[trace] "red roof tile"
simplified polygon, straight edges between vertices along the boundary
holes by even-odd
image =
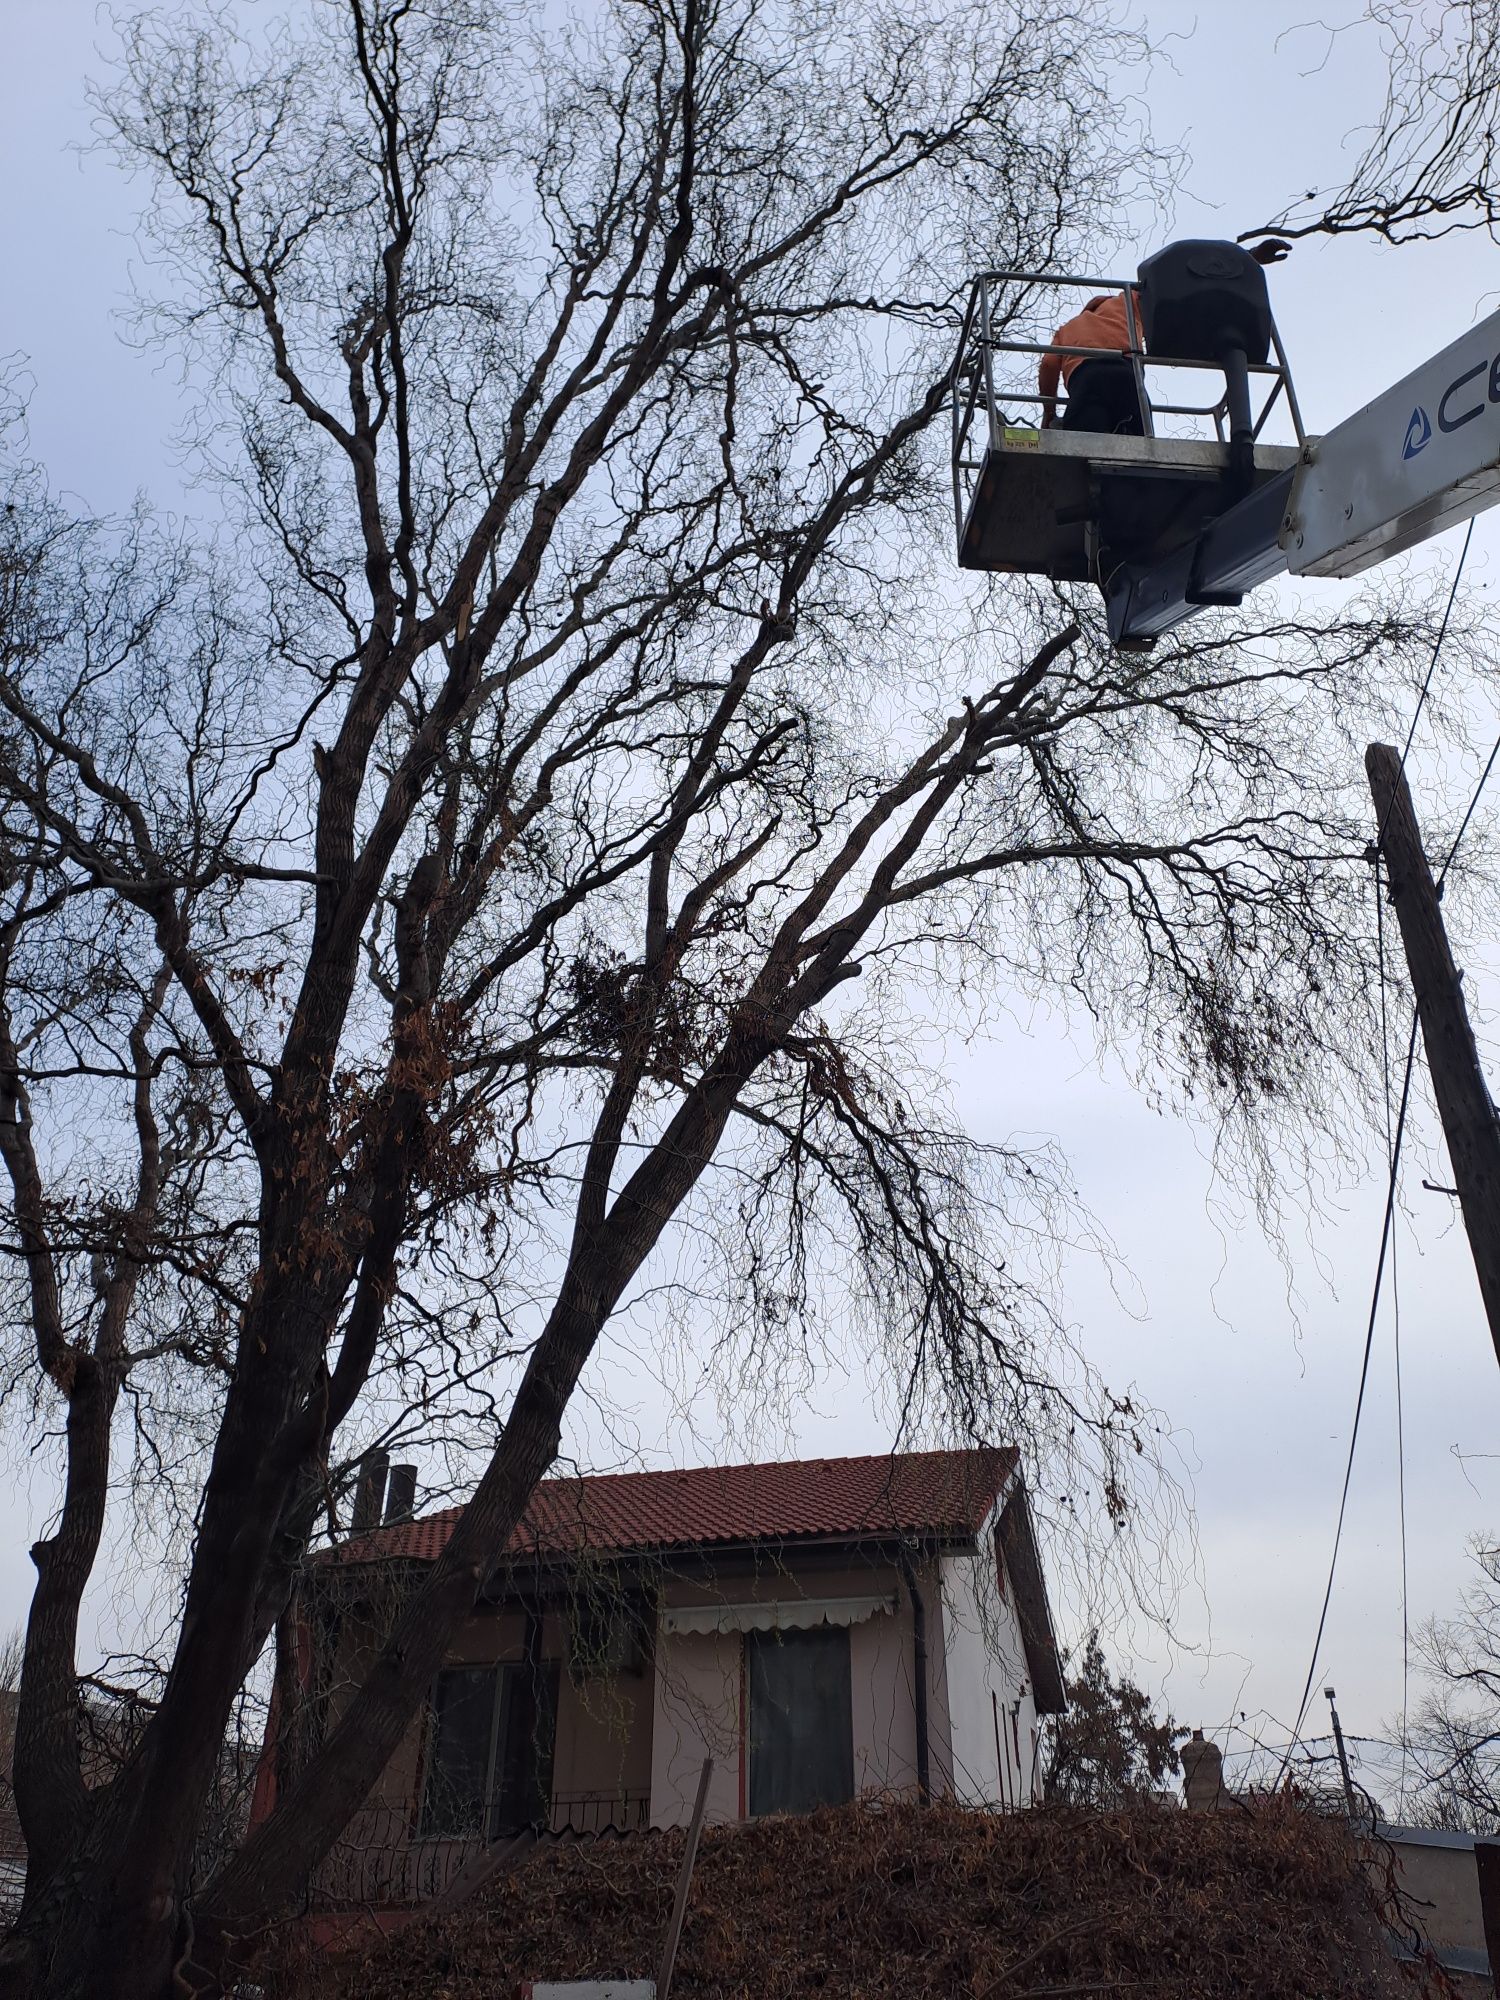
[[[778,1544],[803,1538],[876,1539],[893,1534],[968,1536],[978,1531],[1018,1461],[1013,1448],[925,1452],[551,1479],[541,1482],[505,1553],[510,1556],[558,1558],[581,1552],[622,1553],[751,1542]],[[455,1507],[359,1536],[338,1549],[341,1560],[435,1560],[444,1548],[461,1510]]]

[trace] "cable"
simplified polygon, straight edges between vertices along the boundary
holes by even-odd
[[[1392,1243],[1392,1230],[1399,1166],[1415,1060],[1419,1018],[1413,1008],[1399,1109],[1394,1134],[1388,1134],[1389,1173],[1380,1244],[1368,1318],[1357,1395],[1329,1569],[1305,1686],[1277,1783],[1284,1778],[1297,1744],[1310,1697],[1329,1610],[1346,1514],[1386,1262]],[[1441,653],[1472,540],[1475,519],[1471,515],[1430,658],[1401,754],[1399,772],[1403,772]],[[1498,739],[1459,832],[1460,839],[1491,770],[1500,753]],[[1384,960],[1383,927],[1377,903],[1382,1014],[1387,983]],[[1375,845],[1378,855],[1390,809],[1389,804],[1378,828]]]
[[[1395,1249],[1392,1245],[1392,1293],[1398,1461],[1398,1501],[1400,1533],[1402,1645],[1402,1731],[1399,1797],[1403,1810],[1405,1805],[1407,1766],[1406,1736],[1409,1707],[1410,1634],[1409,1629],[1409,1583],[1404,1441],[1404,1412],[1401,1358],[1399,1288]]]
[[[1495,765],[1500,756],[1500,737],[1496,739],[1473,795],[1438,876],[1436,886],[1440,893],[1447,874],[1482,796]]]
[[[1407,1769],[1406,1735],[1409,1706],[1409,1666],[1410,1660],[1408,1547],[1405,1485],[1404,1406],[1401,1359],[1401,1331],[1397,1245],[1394,1239],[1391,1246],[1391,1283],[1398,1464],[1398,1502],[1400,1533],[1400,1594],[1402,1642],[1402,1728],[1399,1797],[1404,1810]],[[1387,968],[1383,914],[1382,865],[1378,848],[1372,877],[1376,905],[1382,1065],[1388,1168],[1395,1173],[1392,1119]]]
[[[1339,1505],[1333,1549],[1307,1677],[1293,1729],[1293,1742],[1282,1765],[1277,1783],[1285,1776],[1310,1699],[1328,1614],[1347,1507],[1387,1255],[1391,1238],[1398,1170],[1414,1069],[1418,1022],[1413,1010],[1400,1102],[1393,1142],[1391,1163],[1378,1258],[1368,1318],[1355,1410]]]
[[[1400,759],[1400,773],[1403,774],[1418,724],[1425,705],[1447,631],[1472,540],[1475,517],[1471,516],[1452,580],[1442,619],[1434,643],[1426,674],[1413,713]],[[1377,832],[1376,845],[1382,840],[1391,806],[1388,805]]]

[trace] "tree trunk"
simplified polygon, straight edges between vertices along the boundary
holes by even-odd
[[[499,1444],[441,1557],[406,1604],[395,1630],[333,1730],[287,1797],[205,1895],[203,1921],[215,1953],[283,1909],[362,1804],[401,1740],[444,1658],[450,1634],[469,1613],[538,1483],[556,1458],[563,1414],[604,1322],[716,1148],[740,1090],[774,1041],[769,1020],[757,1029],[732,1031],[708,1078],[680,1110],[657,1146],[626,1183],[604,1223],[580,1232],[556,1305],[524,1375]]]
[[[274,1290],[248,1325],[241,1352],[257,1354],[236,1383],[207,1478],[198,1542],[174,1660],[159,1707],[122,1770],[73,1822],[73,1839],[29,1870],[26,1908],[0,1964],[0,1995],[36,1995],[38,2000],[161,2000],[172,1991],[172,1969],[192,1939],[186,1900],[197,1833],[219,1762],[233,1702],[281,1606],[267,1579],[293,1573],[275,1557],[282,1526],[301,1491],[296,1469],[265,1442],[292,1435],[309,1389],[310,1371],[297,1356],[322,1353],[322,1339],[298,1338],[296,1327],[319,1307],[306,1284]]]
[[[110,1422],[116,1395],[91,1357],[81,1357],[68,1402],[67,1429],[68,1454],[64,1501],[56,1533],[36,1543],[31,1552],[38,1576],[29,1615],[13,1754],[12,1774],[17,1811],[28,1848],[27,1902],[34,1872],[44,1879],[63,1860],[86,1815],[87,1799],[80,1763],[76,1645],[79,1607],[96,1558],[104,1524],[108,1490]]]
[[[603,1314],[574,1305],[553,1315],[548,1367],[528,1369],[495,1454],[438,1562],[404,1608],[396,1629],[334,1730],[271,1817],[210,1891],[211,1908],[206,1918],[224,1944],[250,1932],[267,1914],[280,1912],[360,1806],[398,1745],[445,1655],[451,1631],[470,1613],[491,1568],[557,1453],[562,1410],[592,1347]]]

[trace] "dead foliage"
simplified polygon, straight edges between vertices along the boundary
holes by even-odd
[[[900,1803],[858,1805],[704,1833],[672,1990],[677,2000],[770,2000],[817,1994],[826,1999],[1036,2000],[1129,1993],[1131,2000],[1313,2000],[1415,1993],[1419,1987],[1386,1960],[1376,1918],[1346,1830],[1338,1824],[1281,1801],[1207,1817],[1156,1806],[1111,1813],[1058,1808],[1001,1816]],[[275,1989],[289,2000],[506,2000],[523,1977],[645,1976],[653,1973],[684,1840],[680,1831],[546,1849],[456,1914],[415,1922],[388,1942],[295,1972],[286,1958]]]

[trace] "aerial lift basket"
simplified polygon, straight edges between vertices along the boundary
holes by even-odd
[[[975,279],[963,327],[952,407],[952,477],[959,564],[964,568],[1034,575],[1065,582],[1094,582],[1108,597],[1117,580],[1184,552],[1188,603],[1238,603],[1241,589],[1193,592],[1191,552],[1212,523],[1264,488],[1275,511],[1274,540],[1286,484],[1304,441],[1300,412],[1259,267],[1237,246],[1187,242],[1166,247],[1130,281],[1036,272],[991,271]],[[1042,428],[1036,367],[1044,355],[1098,360],[1100,349],[1066,347],[1026,336],[1042,310],[1050,318],[1076,293],[1124,293],[1144,436]],[[1166,372],[1198,371],[1218,390],[1210,402],[1174,402]],[[1297,443],[1269,444],[1262,434],[1280,406]],[[1202,436],[1165,435],[1170,420],[1196,425]]]

